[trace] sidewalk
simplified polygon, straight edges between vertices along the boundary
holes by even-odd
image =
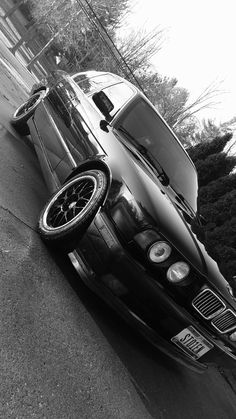
[[[26,100],[28,96],[32,86],[35,82],[35,79],[22,64],[22,63],[10,53],[4,42],[4,38],[2,37],[0,31],[0,82],[1,86],[0,93],[0,105],[2,117],[1,123],[3,123],[9,131],[13,131],[9,123],[9,119],[10,115],[14,112],[16,108],[20,105]]]
[[[3,8],[0,5],[0,73],[1,81],[5,88],[4,91],[0,92],[0,97],[4,96],[14,107],[18,106],[27,98],[32,86],[37,80],[26,68],[27,63],[20,53],[12,54],[10,49],[20,37],[20,35],[8,19],[7,22],[3,17],[5,13]]]
[[[9,49],[12,45],[10,33],[2,32],[0,26],[0,83],[1,87],[0,92],[1,126],[5,126],[8,131],[16,135],[9,121],[11,116],[19,105],[20,105],[26,100],[33,85],[38,80],[26,69],[26,64],[19,54],[15,56],[11,53]],[[2,19],[0,15],[0,23]],[[8,35],[8,38],[5,36]]]

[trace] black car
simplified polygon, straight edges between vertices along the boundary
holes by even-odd
[[[39,221],[39,233],[45,242],[67,253],[73,265],[84,282],[155,346],[179,362],[199,371],[204,370],[212,362],[220,364],[236,359],[236,303],[231,288],[220,272],[215,262],[207,253],[202,243],[198,239],[202,228],[197,206],[198,183],[196,170],[191,160],[174,134],[149,101],[134,85],[116,75],[110,73],[90,71],[71,75],[58,70],[39,85],[35,86],[28,101],[17,110],[12,118],[12,124],[22,134],[30,134],[47,184],[53,195],[42,211]]]

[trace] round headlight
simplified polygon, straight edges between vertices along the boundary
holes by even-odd
[[[236,331],[234,332],[229,336],[230,340],[235,342],[236,340]]]
[[[152,244],[148,250],[148,256],[151,262],[158,263],[164,262],[170,256],[171,252],[171,248],[167,242],[161,241],[159,241]]]
[[[179,283],[185,279],[188,275],[190,270],[189,266],[186,262],[180,261],[182,262],[177,262],[170,266],[167,272],[167,279],[172,283]]]

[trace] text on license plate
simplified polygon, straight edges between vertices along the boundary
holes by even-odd
[[[183,330],[178,334],[171,339],[171,341],[177,345],[177,346],[183,350],[189,355],[195,359],[199,359],[201,357],[214,347],[213,346],[205,337],[203,337],[193,326],[189,326],[189,327]]]

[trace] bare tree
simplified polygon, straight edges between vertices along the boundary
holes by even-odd
[[[200,110],[212,108],[219,104],[219,103],[220,102],[215,99],[220,96],[224,93],[219,87],[219,83],[212,83],[203,90],[194,100],[187,103],[186,104],[181,113],[179,114],[177,119],[173,127],[175,127],[179,125],[185,121],[183,120],[185,120],[197,114]]]
[[[161,48],[163,44],[163,38],[164,30],[157,27],[149,32],[143,29],[138,31],[132,31],[130,34],[123,38],[118,38],[117,42],[120,52],[125,59],[127,63],[131,66],[133,71],[137,73],[142,69],[142,71],[150,67],[150,60]]]

